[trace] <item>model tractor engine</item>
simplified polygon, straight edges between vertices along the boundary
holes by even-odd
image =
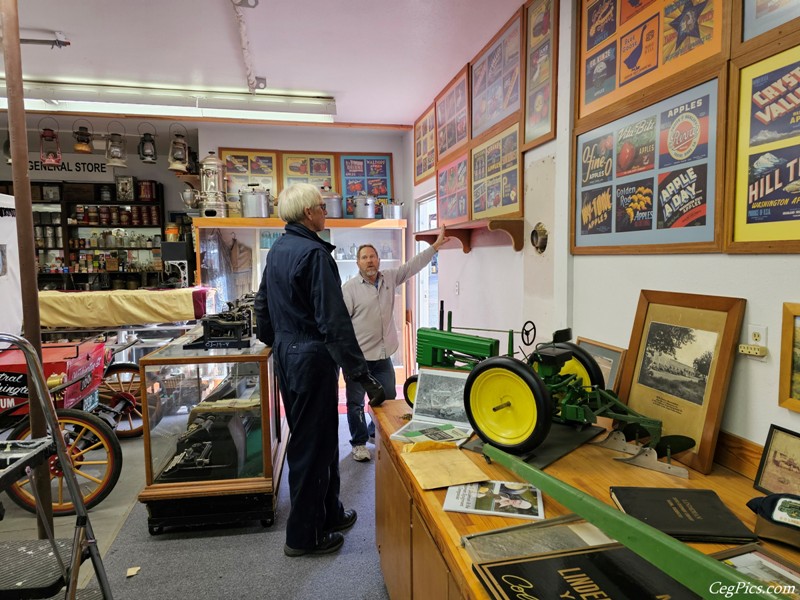
[[[628,407],[610,390],[606,390],[603,374],[594,358],[582,347],[571,342],[571,329],[554,332],[553,341],[536,345],[525,361],[513,357],[513,331],[508,331],[508,354],[499,356],[499,340],[449,331],[452,326],[448,318],[448,329],[420,328],[417,335],[417,356],[419,366],[469,370],[464,391],[465,410],[471,425],[484,442],[516,455],[529,454],[546,440],[554,421],[581,428],[596,423],[599,417],[614,419],[615,428],[602,445],[634,455],[624,460],[644,467],[680,475],[681,468],[658,462],[656,458],[687,450],[695,444],[691,439],[680,436],[662,436],[662,422],[637,413]],[[535,325],[529,320],[520,332],[524,345],[532,346],[535,336]],[[415,394],[416,379],[413,375],[404,386],[407,400]]]

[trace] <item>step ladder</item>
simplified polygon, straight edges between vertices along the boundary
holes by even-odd
[[[64,479],[74,503],[76,523],[73,539],[54,539],[50,530],[46,540],[19,540],[0,543],[0,598],[10,600],[36,598],[91,600],[113,600],[112,594],[75,473],[70,467],[71,463],[65,441],[60,433],[55,407],[46,384],[42,366],[34,349],[26,339],[0,332],[0,341],[16,346],[23,352],[27,364],[29,386],[33,388],[41,404],[49,433],[48,437],[21,441],[0,441],[0,491],[5,490],[22,476],[31,476],[33,468],[40,464],[55,451],[64,470]],[[81,563],[90,557],[100,588],[77,590],[78,573]],[[37,512],[41,517],[42,507],[37,497]]]

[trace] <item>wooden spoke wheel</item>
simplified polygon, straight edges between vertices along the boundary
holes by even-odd
[[[62,465],[55,451],[48,459],[53,516],[75,514],[75,506],[64,478],[65,468],[73,468],[86,508],[92,508],[105,498],[112,490],[119,478],[122,468],[122,452],[120,443],[109,425],[96,415],[81,410],[57,409],[57,415],[60,434],[64,436],[71,465]],[[19,480],[6,490],[10,498],[17,504],[32,513],[36,513],[36,505],[32,490],[32,482],[30,478]],[[9,439],[16,440],[31,439],[30,420],[26,417],[9,433]]]
[[[112,363],[107,369],[99,389],[99,399],[101,404],[110,409],[103,414],[110,417],[116,435],[121,438],[139,437],[143,432],[143,421],[139,365],[132,363]]]

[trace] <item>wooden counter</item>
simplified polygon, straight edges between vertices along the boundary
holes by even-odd
[[[443,511],[446,489],[423,491],[399,454],[403,444],[390,440],[389,436],[406,422],[402,417],[411,411],[403,399],[386,402],[374,411],[376,425],[376,539],[387,589],[392,600],[453,599],[463,598],[488,599],[488,595],[472,569],[471,558],[461,546],[461,536],[531,522],[527,520]],[[752,481],[716,463],[710,474],[705,475],[692,471],[688,480],[614,461],[614,456],[626,456],[621,453],[589,445],[585,445],[545,468],[545,472],[613,506],[608,489],[610,485],[714,489],[734,513],[753,531],[756,515],[746,507],[746,501],[762,494],[752,487]],[[464,450],[465,454],[486,473],[487,479],[518,481],[518,477],[497,464],[488,464],[482,455]],[[783,556],[795,564],[800,564],[800,553],[780,544],[764,543],[765,547]],[[545,518],[552,518],[570,512],[546,494],[544,500]],[[735,546],[716,544],[691,544],[705,554]]]

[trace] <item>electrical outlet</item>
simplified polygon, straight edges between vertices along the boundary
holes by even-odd
[[[767,346],[767,327],[762,325],[752,324],[747,324],[747,335],[746,344],[762,346]]]
[[[764,357],[767,355],[768,351],[766,346],[750,344],[739,344],[738,349],[739,353],[742,354],[751,356]]]
[[[455,295],[459,295],[460,291],[460,284],[457,280],[455,283]]]

